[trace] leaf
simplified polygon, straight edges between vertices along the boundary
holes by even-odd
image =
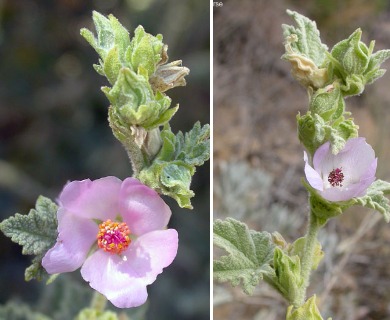
[[[164,167],[160,176],[160,180],[162,184],[165,188],[163,188],[163,194],[170,196],[175,199],[178,203],[180,207],[188,208],[192,209],[190,200],[195,194],[190,188],[191,179],[193,174],[192,170],[188,167],[180,164],[170,163]]]
[[[283,295],[289,303],[293,303],[298,296],[302,289],[304,283],[301,274],[301,261],[299,255],[289,255],[279,248],[277,246],[274,251],[273,267],[275,271],[274,276],[270,277],[268,280],[269,283]]]
[[[23,247],[22,253],[26,255],[36,255],[31,266],[26,269],[25,277],[27,282],[35,277],[39,280],[48,273],[41,267],[41,260],[44,255],[54,244],[57,238],[57,205],[47,198],[40,196],[37,200],[35,209],[31,209],[28,215],[23,215],[18,213],[0,223],[0,230],[8,237],[10,237],[13,242],[17,243]]]
[[[96,11],[93,11],[93,21],[96,29],[97,37],[89,30],[85,28],[80,29],[80,33],[87,41],[96,51],[102,59],[102,66],[106,59],[108,52],[114,48],[118,51],[119,60],[123,63],[125,62],[125,57],[124,59],[126,49],[129,47],[130,43],[129,33],[119,22],[112,14],[107,18],[103,15]]]
[[[185,163],[190,165],[199,166],[209,159],[210,155],[210,126],[208,125],[201,126],[200,122],[197,122],[192,129],[183,136],[182,132],[179,132],[176,136],[176,155],[175,159],[184,161]]]
[[[56,216],[57,210],[57,205],[47,198],[40,196],[36,203],[36,209],[31,209],[28,215],[16,214],[16,215],[5,220],[0,225],[0,230],[8,237],[10,237],[13,242],[17,243],[23,247],[22,253],[24,254],[37,255],[46,252],[56,242],[57,234],[57,220]]]
[[[119,72],[115,85],[111,88],[103,86],[102,90],[106,95],[112,106],[116,110],[121,122],[128,127],[135,125],[143,127],[147,130],[151,130],[167,123],[178,110],[178,106],[170,109],[171,100],[169,97],[159,92],[154,94],[149,83],[144,77],[137,74],[128,68],[122,68]]]
[[[190,200],[195,194],[190,188],[191,179],[195,171],[195,168],[187,165],[180,161],[163,161],[155,160],[150,167],[142,169],[137,178],[144,184],[150,187],[160,193],[171,197],[176,200],[180,207],[185,208],[192,209],[191,201]]]
[[[327,141],[330,141],[333,154],[337,154],[344,146],[348,139],[358,136],[358,126],[354,124],[353,119],[346,119],[342,116],[332,123],[326,121],[319,115],[309,111],[303,116],[297,115],[298,131],[298,136],[300,141],[304,145],[311,155],[314,155],[314,153],[321,145]]]
[[[327,46],[321,42],[320,35],[315,22],[300,14],[291,10],[287,10],[288,15],[289,15],[296,21],[297,27],[292,26],[288,25],[282,25],[284,38],[286,38],[292,35],[296,35],[298,37],[297,41],[291,43],[292,49],[297,53],[302,54],[313,61],[318,68],[323,64],[326,56]]]
[[[370,68],[372,64],[372,66],[378,66],[384,62],[389,58],[390,58],[390,49],[385,49],[387,50],[380,50],[372,54],[371,57],[369,67]]]
[[[355,198],[356,203],[361,205],[375,210],[381,213],[388,224],[390,221],[390,210],[389,199],[384,196],[390,193],[390,183],[385,181],[377,180],[368,188],[366,196]]]
[[[367,68],[369,63],[373,47],[373,44],[368,48],[364,43],[360,41],[362,33],[361,29],[356,29],[349,38],[339,42],[332,48],[331,53],[332,57],[337,61],[336,67],[343,67],[339,71],[343,74],[347,75],[356,74],[363,74]]]
[[[309,110],[313,113],[320,115],[325,121],[331,121],[337,119],[344,114],[345,110],[345,104],[340,88],[339,84],[336,82],[326,87],[318,89],[311,98],[310,103]]]
[[[102,67],[102,70],[98,69],[96,70],[99,74],[101,70],[105,76],[106,75],[107,78],[111,85],[114,85],[117,80],[119,73],[119,72],[122,67],[122,65],[119,60],[118,51],[116,47],[115,47],[108,51],[108,52],[104,63]]]
[[[210,129],[208,124],[202,127],[198,121],[192,129],[184,135],[180,131],[176,136],[172,133],[169,124],[166,124],[161,132],[162,144],[161,149],[153,161],[152,165],[142,169],[137,178],[143,183],[163,194],[174,198],[178,203],[180,207],[187,208],[192,208],[190,199],[196,194],[190,189],[191,180],[197,167],[201,165],[210,158],[210,143],[209,139]]]
[[[214,233],[213,240],[215,245],[225,250],[228,254],[213,262],[214,276],[218,281],[224,282],[228,281],[234,286],[241,285],[243,290],[247,294],[252,294],[255,287],[264,276],[273,276],[273,270],[271,266],[273,259],[275,245],[272,243],[271,236],[268,232],[258,232],[251,230],[243,223],[228,217],[225,221],[217,220],[213,224]]]

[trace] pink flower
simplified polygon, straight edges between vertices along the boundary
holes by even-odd
[[[365,195],[367,188],[374,182],[377,165],[377,160],[374,151],[370,145],[366,143],[365,138],[354,138],[347,140],[345,147],[336,155],[332,154],[329,141],[318,148],[315,153],[313,159],[313,167],[309,164],[306,152],[304,153],[305,169],[305,173],[307,180],[312,187],[319,191],[320,195],[327,200],[332,201],[345,201],[355,197],[360,197]]]
[[[58,221],[58,233],[57,243],[47,252],[42,261],[43,266],[49,274],[71,272],[81,267],[81,275],[89,283],[91,287],[103,294],[116,306],[120,308],[136,307],[144,303],[147,298],[146,286],[154,282],[163,269],[171,264],[177,253],[178,243],[178,235],[175,229],[166,229],[171,213],[169,208],[156,192],[133,178],[127,178],[123,182],[115,177],[106,177],[94,181],[88,180],[70,182],[64,188],[59,198]]]

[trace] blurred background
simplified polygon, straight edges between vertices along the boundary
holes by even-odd
[[[299,143],[296,132],[296,116],[298,112],[306,113],[308,101],[306,91],[290,76],[290,64],[280,59],[284,51],[281,24],[294,24],[286,12],[287,8],[297,11],[316,21],[321,34],[322,41],[332,48],[334,44],[346,38],[360,26],[363,31],[363,41],[377,40],[375,50],[390,48],[390,7],[388,1],[380,0],[367,1],[359,0],[336,1],[332,0],[295,1],[281,0],[267,1],[245,0],[225,0],[222,7],[214,7],[214,53],[213,58],[214,88],[214,218],[222,219],[228,216],[244,221],[254,230],[278,231],[290,242],[305,234],[307,209],[307,194],[300,182],[303,173],[303,148]],[[313,274],[309,294],[317,293],[321,312],[325,319],[331,316],[336,320],[377,320],[390,319],[390,225],[385,223],[380,214],[362,208],[354,207],[339,218],[330,221],[319,236],[326,255],[317,271]],[[379,159],[377,178],[390,181],[390,71],[379,80],[367,87],[361,96],[347,99],[346,103],[360,129],[359,133],[372,145]],[[284,319],[287,305],[281,297],[264,283],[257,287],[253,296],[247,296],[238,288],[231,288],[230,285],[214,283],[214,320],[236,319],[275,320]],[[383,67],[389,69],[390,63],[386,62]]]
[[[40,194],[55,199],[68,180],[94,179],[105,176],[114,175],[122,179],[131,176],[131,167],[124,150],[111,133],[107,120],[108,101],[99,88],[108,83],[94,71],[92,64],[98,62],[98,56],[79,34],[80,28],[87,27],[93,30],[92,9],[105,14],[113,13],[131,33],[141,23],[150,34],[162,33],[169,48],[170,61],[180,59],[192,71],[187,78],[187,86],[176,88],[168,92],[173,104],[179,103],[181,107],[171,123],[173,132],[190,130],[195,122],[209,123],[210,17],[210,2],[205,0],[176,1],[172,0],[95,0],[89,1],[67,0],[44,1],[0,0],[0,221],[16,213],[27,213],[35,204],[36,199]],[[210,306],[209,263],[209,163],[197,170],[192,185],[197,197],[193,199],[194,211],[180,209],[174,201],[166,199],[174,214],[169,226],[178,230],[180,239],[179,251],[175,260],[148,290],[150,298],[148,305],[135,312],[132,319],[141,319],[146,311],[146,319],[208,319]],[[80,280],[78,271],[60,278],[48,287],[36,281],[24,283],[24,270],[30,263],[31,257],[21,255],[21,248],[0,233],[0,305],[15,300],[20,311],[26,305],[55,319],[71,319],[81,306],[90,303],[88,285]],[[66,304],[68,300],[72,301],[72,309]]]

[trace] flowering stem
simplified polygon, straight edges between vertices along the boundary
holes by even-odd
[[[309,285],[310,276],[312,268],[318,232],[320,228],[320,224],[317,217],[315,215],[312,210],[310,212],[308,230],[306,236],[305,235],[306,240],[301,261],[301,271],[302,285],[294,304],[298,307],[303,305],[305,301],[307,288]]]
[[[97,311],[103,312],[106,306],[107,302],[107,300],[105,296],[96,291],[95,290],[91,303],[91,308],[96,310]]]

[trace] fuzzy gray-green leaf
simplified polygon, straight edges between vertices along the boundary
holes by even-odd
[[[197,122],[191,130],[183,135],[180,131],[176,136],[176,159],[181,160],[190,165],[199,166],[209,159],[210,155],[210,142],[209,138],[210,134],[210,126],[208,125],[201,126],[200,122]]]
[[[48,274],[41,264],[41,261],[46,252],[53,246],[57,238],[57,205],[47,198],[40,196],[37,200],[35,209],[31,209],[28,215],[17,214],[3,221],[0,225],[0,229],[6,236],[10,237],[12,241],[17,243],[23,247],[22,253],[28,255],[36,255],[31,264],[25,271],[25,280],[28,281],[34,279],[40,280]]]
[[[135,33],[126,54],[126,58],[136,72],[137,72],[140,67],[146,70],[148,77],[156,71],[157,65],[161,59],[162,50],[163,48],[162,35],[153,36],[150,34],[146,33],[142,26],[138,26],[135,31]]]
[[[264,275],[273,276],[273,271],[271,267],[275,245],[272,242],[270,233],[264,232],[258,232],[251,230],[243,223],[228,217],[225,221],[217,220],[214,223],[214,244],[226,251],[228,255],[223,256],[218,260],[214,260],[213,266],[214,270],[214,277],[219,281],[224,282],[228,281],[234,286],[241,285],[245,293],[251,294],[258,283],[262,280]]]
[[[14,242],[24,247],[23,248],[22,254],[39,255],[46,252],[55,243],[57,236],[57,217],[56,219],[57,206],[50,199],[40,196],[37,201],[35,209],[30,210],[28,215],[17,214],[3,221],[0,225],[0,230],[8,237]]]
[[[390,205],[389,199],[385,197],[386,194],[390,194],[390,183],[385,181],[380,180],[376,180],[368,189],[366,195],[355,199],[356,203],[369,208],[376,210],[382,214],[386,222],[390,222]]]
[[[327,46],[321,42],[320,35],[315,22],[300,14],[291,10],[287,10],[287,13],[296,21],[297,27],[292,26],[288,25],[282,25],[284,38],[294,34],[298,37],[298,41],[291,44],[292,47],[296,53],[302,54],[309,58],[319,67],[323,64],[326,56]]]

